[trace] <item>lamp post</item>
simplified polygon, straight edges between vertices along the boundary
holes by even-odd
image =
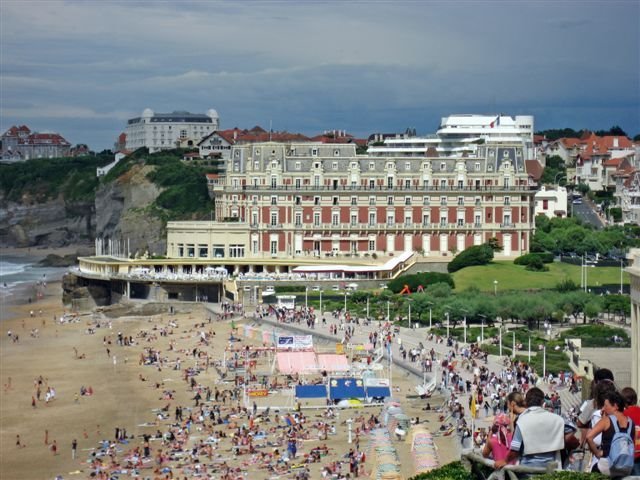
[[[305,286],[305,309],[308,309],[308,288],[309,287]]]
[[[319,316],[322,316],[322,289],[320,289],[319,294]]]
[[[348,429],[348,443],[351,444],[352,442],[352,426],[353,420],[351,419],[347,419],[346,421]]]
[[[559,185],[557,182],[558,177],[560,176],[561,178],[564,177],[564,173],[563,172],[559,172],[555,175],[554,180],[554,184]]]
[[[467,310],[462,310],[463,312],[463,343],[466,344],[467,344],[467,327],[466,316],[468,312]]]
[[[449,320],[449,312],[446,312],[447,322],[447,340],[449,337],[449,327],[450,329]]]
[[[409,298],[408,303],[408,320],[410,330],[412,328],[411,315],[411,301]]]
[[[370,312],[369,305],[369,298],[367,295],[366,304],[366,314],[367,320],[368,322]]]
[[[387,302],[387,322],[390,322],[390,303],[388,299]]]
[[[348,293],[345,289],[344,296],[344,310],[345,318],[346,320],[347,308],[347,297]]]
[[[484,340],[484,322],[487,316],[480,314],[479,317],[481,317],[481,336],[480,343],[483,344]]]
[[[516,355],[516,351],[515,334],[515,329],[512,333],[512,356],[514,359]]]
[[[433,304],[432,302],[428,302],[429,308],[429,326],[430,330],[432,326],[432,308]]]
[[[529,334],[528,343],[528,359],[529,365],[531,362],[531,337]]]
[[[543,348],[543,381],[545,377],[546,379],[546,345],[544,345]]]
[[[497,296],[497,289],[498,281],[496,280],[495,279],[493,283],[494,285],[494,296]]]
[[[621,259],[620,262],[620,295],[624,294],[623,293],[623,259]]]
[[[499,356],[502,357],[502,321],[499,326]]]

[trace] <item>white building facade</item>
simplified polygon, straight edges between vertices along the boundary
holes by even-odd
[[[194,145],[204,137],[219,129],[219,117],[216,111],[212,109],[208,110],[206,114],[196,114],[183,111],[176,111],[169,113],[156,113],[148,108],[143,111],[142,115],[128,120],[126,130],[126,149],[132,151],[142,147],[148,148],[151,153],[171,149],[189,139],[193,140]]]
[[[559,186],[552,188],[542,186],[540,190],[535,195],[535,203],[534,212],[535,216],[540,215],[544,215],[549,218],[560,217],[567,217],[568,197],[566,188]]]

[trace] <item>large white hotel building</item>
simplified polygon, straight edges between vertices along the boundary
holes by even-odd
[[[496,236],[503,248],[503,256],[517,256],[528,251],[533,228],[533,199],[537,186],[526,169],[535,156],[533,141],[533,116],[512,116],[453,115],[442,119],[440,130],[433,136],[388,139],[381,145],[370,147],[367,155],[357,155],[355,144],[329,144],[313,142],[269,142],[233,145],[225,174],[208,180],[215,205],[215,222],[168,222],[167,257],[235,260],[268,258],[285,259],[344,256],[394,255],[407,251],[417,251],[426,256],[448,256]]]

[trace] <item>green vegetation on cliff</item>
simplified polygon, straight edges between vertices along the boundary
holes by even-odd
[[[32,197],[33,201],[37,203],[46,201],[62,194],[67,201],[93,201],[98,182],[96,175],[96,168],[108,164],[113,158],[108,155],[99,155],[68,158],[36,159],[0,166],[0,187],[3,191],[7,200],[14,201],[20,201],[26,196]]]
[[[164,220],[195,219],[205,218],[210,212],[212,208],[208,194],[205,174],[214,171],[197,165],[184,164],[181,160],[187,150],[175,149],[151,154],[145,149],[139,149],[115,166],[104,179],[103,182],[111,182],[125,174],[135,165],[147,165],[155,167],[146,177],[163,190],[151,206],[149,213],[159,217]]]

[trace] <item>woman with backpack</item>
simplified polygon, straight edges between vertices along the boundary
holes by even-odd
[[[611,478],[623,477],[630,474],[633,467],[633,444],[635,436],[633,421],[624,415],[625,402],[621,394],[615,390],[604,395],[603,417],[595,426],[588,431],[586,440],[593,455],[598,458],[598,462],[593,466],[592,472],[598,472],[613,477]],[[594,440],[602,432],[601,446],[597,446]]]

